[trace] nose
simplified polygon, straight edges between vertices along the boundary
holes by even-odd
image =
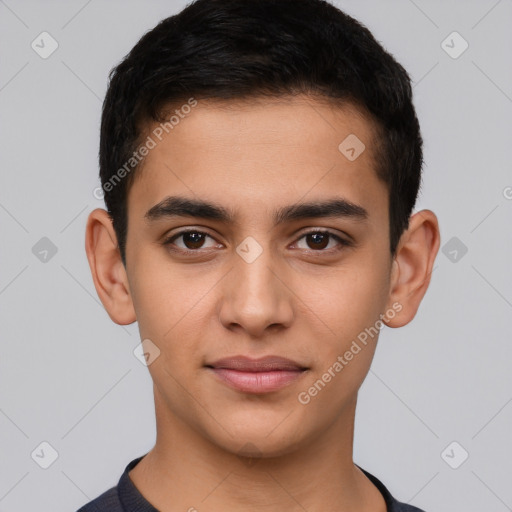
[[[230,330],[237,330],[242,331],[254,338],[262,337],[269,332],[287,328],[291,325],[294,316],[293,301],[293,294],[286,282],[285,276],[280,273],[276,264],[272,265],[270,252],[267,248],[256,260],[249,263],[235,253],[234,258],[234,266],[223,281],[223,287],[219,318],[224,327]]]

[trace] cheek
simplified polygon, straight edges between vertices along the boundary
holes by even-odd
[[[381,312],[382,302],[378,289],[379,277],[371,272],[365,272],[350,268],[325,281],[321,290],[303,289],[304,302],[308,307],[304,308],[302,323],[315,343],[314,363],[311,374],[305,381],[297,398],[300,404],[304,405],[312,416],[329,414],[332,421],[357,393],[369,370],[375,351],[379,331],[373,327]]]
[[[373,325],[378,318],[386,298],[385,282],[375,263],[371,266],[364,262],[360,265],[350,265],[322,275],[302,277],[297,281],[296,287],[300,301],[304,306],[300,313],[332,339],[338,340],[336,348],[340,348],[339,343],[344,343],[350,338],[355,336],[366,327]]]
[[[137,282],[141,285],[134,288],[133,298],[141,340],[150,339],[159,349],[159,357],[149,368],[154,380],[161,383],[172,393],[173,388],[180,396],[179,387],[170,376],[174,377],[180,382],[194,380],[193,373],[204,365],[205,341],[211,341],[215,318],[214,301],[218,277],[207,271],[201,272],[183,266],[178,270],[167,263],[166,265],[146,265]]]
[[[196,375],[203,363],[201,345],[206,331],[205,326],[200,324],[207,318],[204,309],[208,304],[204,288],[176,274],[165,275],[158,273],[145,272],[143,278],[144,286],[137,290],[134,299],[141,340],[148,339],[158,347],[158,357],[148,366],[153,382],[160,391],[160,395],[165,398],[168,407],[178,415],[183,415],[189,406],[190,393],[194,396],[199,396],[200,390],[197,386]]]
[[[190,322],[190,318],[207,303],[205,293],[215,285],[215,277],[204,268],[203,272],[193,265],[174,265],[163,249],[139,254],[137,260],[142,263],[134,266],[135,270],[130,285],[141,336],[163,340],[164,342],[180,329],[181,325]]]
[[[385,303],[385,281],[376,261],[372,265],[362,259],[359,265],[349,265],[320,279],[318,275],[314,280],[303,279],[299,294],[303,300],[304,306],[300,313],[302,327],[315,342],[314,370],[302,390],[313,401],[318,404],[336,403],[338,407],[333,409],[333,413],[357,391],[367,374],[373,358],[380,330],[378,321]]]

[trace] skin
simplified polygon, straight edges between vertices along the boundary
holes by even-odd
[[[126,268],[122,264],[113,227],[105,209],[95,209],[89,216],[86,232],[86,250],[96,290],[112,321],[122,325],[138,321],[141,339],[151,339],[161,353],[148,367],[153,380],[157,431],[156,445],[129,474],[144,497],[162,512],[191,510],[206,511],[319,511],[384,512],[386,507],[381,493],[353,463],[354,418],[358,391],[369,370],[379,336],[375,336],[306,404],[299,403],[298,394],[310,388],[349,348],[358,335],[385,314],[384,324],[395,329],[412,321],[429,284],[440,241],[437,217],[428,209],[413,214],[393,260],[389,251],[388,191],[375,174],[372,147],[372,124],[354,108],[334,106],[313,97],[298,96],[247,102],[201,101],[148,155],[128,195],[128,225]],[[251,395],[228,387],[203,366],[208,362],[232,355],[289,357],[309,369],[297,380],[277,392]],[[149,223],[144,213],[170,195],[213,202],[233,211],[234,223],[194,217],[172,217]],[[322,201],[341,197],[367,209],[367,220],[337,217],[299,219],[274,225],[274,210],[301,202]],[[355,161],[349,161],[337,148],[349,134],[355,134],[367,147]],[[249,264],[235,250],[247,236],[253,237],[263,249],[259,257]],[[319,250],[305,233],[323,228],[354,243],[345,247],[331,237]],[[202,245],[181,237],[174,240],[175,252],[163,240],[185,228],[194,228],[207,234]],[[177,253],[187,243],[193,254]]]

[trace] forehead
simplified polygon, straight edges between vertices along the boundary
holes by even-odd
[[[128,210],[139,216],[167,195],[187,195],[226,204],[233,210],[256,207],[261,211],[298,201],[336,194],[356,203],[364,203],[377,214],[387,211],[387,186],[378,179],[375,171],[374,126],[360,111],[350,105],[341,106],[304,96],[230,101],[198,101],[195,107],[178,112],[171,124],[151,123],[142,138],[150,137],[155,143],[136,172],[136,178],[128,194]],[[181,108],[174,104],[168,118]]]

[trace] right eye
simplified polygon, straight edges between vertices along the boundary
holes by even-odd
[[[198,249],[213,248],[219,245],[215,240],[215,239],[206,233],[198,230],[185,230],[174,234],[166,239],[163,243],[166,246],[175,246],[171,249],[187,252],[197,252]],[[205,240],[209,238],[215,243],[205,247]]]

